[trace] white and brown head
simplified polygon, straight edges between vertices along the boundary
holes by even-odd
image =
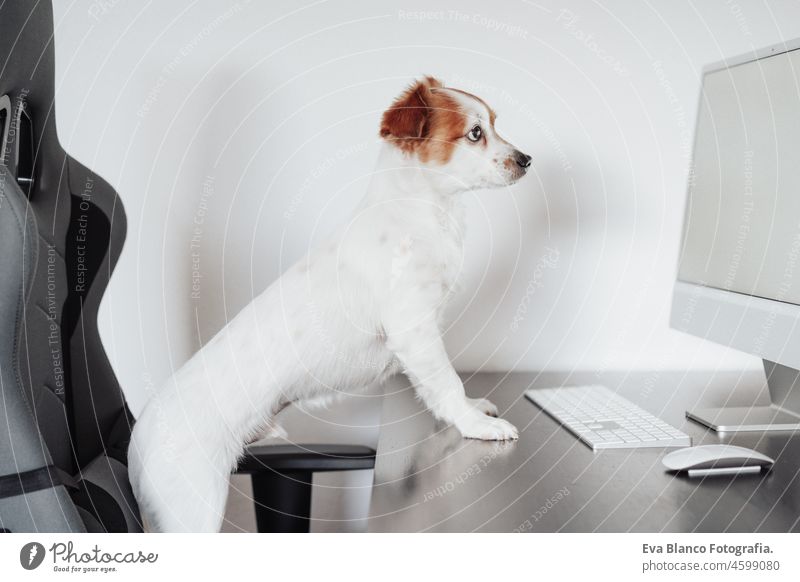
[[[495,113],[482,99],[461,90],[444,87],[442,83],[433,77],[427,77],[414,84],[398,97],[383,115],[380,136],[423,165],[435,169],[436,175],[457,190],[504,186],[514,183],[526,174],[531,162],[531,158],[500,137],[494,129]]]

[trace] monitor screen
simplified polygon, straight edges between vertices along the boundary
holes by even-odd
[[[794,50],[704,74],[695,139],[693,166],[691,171],[678,278],[687,282],[788,303],[800,304],[800,50]]]

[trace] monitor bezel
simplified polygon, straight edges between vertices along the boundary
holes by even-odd
[[[800,38],[794,40],[779,43],[744,53],[705,65],[701,70],[702,76],[710,73],[732,68],[741,65],[794,51],[800,49]]]

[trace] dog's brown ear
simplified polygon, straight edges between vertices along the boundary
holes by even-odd
[[[417,142],[426,137],[432,111],[432,96],[431,89],[444,87],[442,83],[433,77],[427,77],[415,83],[396,99],[387,111],[383,114],[380,131],[381,137],[394,140],[402,140],[397,144],[401,147],[411,147]]]

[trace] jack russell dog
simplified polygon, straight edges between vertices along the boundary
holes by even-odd
[[[464,212],[460,194],[469,190],[508,186],[526,175],[532,159],[499,136],[494,127],[495,113],[482,99],[428,77],[415,83],[399,96],[383,114],[380,129],[383,146],[365,198],[345,225],[325,244],[307,254],[250,303],[158,390],[135,423],[129,450],[130,480],[148,531],[218,531],[222,523],[230,475],[247,444],[266,431],[281,432],[273,418],[290,403],[326,403],[340,395],[357,392],[402,370],[409,377],[420,399],[436,418],[455,426],[464,437],[488,440],[515,440],[519,434],[513,425],[497,416],[497,409],[489,400],[467,398],[461,380],[450,363],[441,335],[443,315],[463,261]]]

